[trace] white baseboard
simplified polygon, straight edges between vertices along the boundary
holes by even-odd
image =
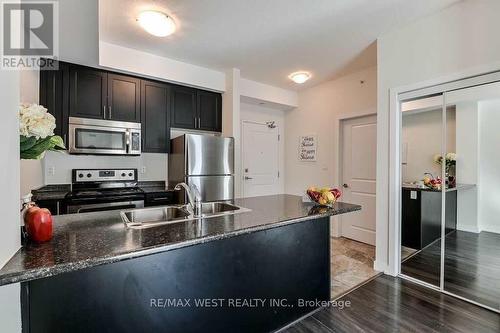
[[[482,225],[482,229],[479,231],[483,231],[495,233],[500,233],[500,225]]]
[[[479,233],[482,231],[479,228],[475,227],[464,227],[460,226],[462,227],[457,227],[457,230],[467,232],[475,233]]]
[[[385,272],[383,273],[389,275],[393,276],[395,276],[397,275],[392,272],[390,272],[388,267],[386,264],[380,263],[376,260],[374,262],[373,269],[380,272]]]

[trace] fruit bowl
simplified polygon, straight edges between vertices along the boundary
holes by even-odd
[[[327,206],[331,207],[341,196],[342,194],[340,190],[336,188],[326,188],[328,187],[322,188],[311,187],[306,190],[306,193],[310,200],[318,204],[323,206]]]

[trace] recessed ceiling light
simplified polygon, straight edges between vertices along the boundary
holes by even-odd
[[[137,20],[140,26],[149,33],[155,36],[160,37],[164,37],[169,35],[175,32],[176,28],[175,23],[172,18],[165,14],[161,12],[157,11],[144,11],[139,14]]]
[[[302,71],[300,72],[296,72],[289,75],[289,78],[296,83],[301,84],[305,82],[311,77],[310,73]]]

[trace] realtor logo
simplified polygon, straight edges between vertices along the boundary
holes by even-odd
[[[45,69],[53,69],[54,61],[58,55],[58,3],[53,1],[24,1],[21,3],[17,2],[1,2],[2,31],[2,50],[1,69],[37,69],[42,67]]]

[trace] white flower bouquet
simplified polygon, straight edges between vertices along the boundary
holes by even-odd
[[[20,129],[20,153],[21,159],[42,159],[46,150],[62,150],[66,149],[61,137],[54,135],[54,129],[56,128],[55,119],[42,105],[21,103],[19,111]]]
[[[447,173],[449,172],[451,167],[454,167],[456,164],[456,153],[450,152],[445,155],[445,170]],[[442,165],[443,161],[443,159],[442,155],[438,154],[434,156],[434,162],[440,165]]]

